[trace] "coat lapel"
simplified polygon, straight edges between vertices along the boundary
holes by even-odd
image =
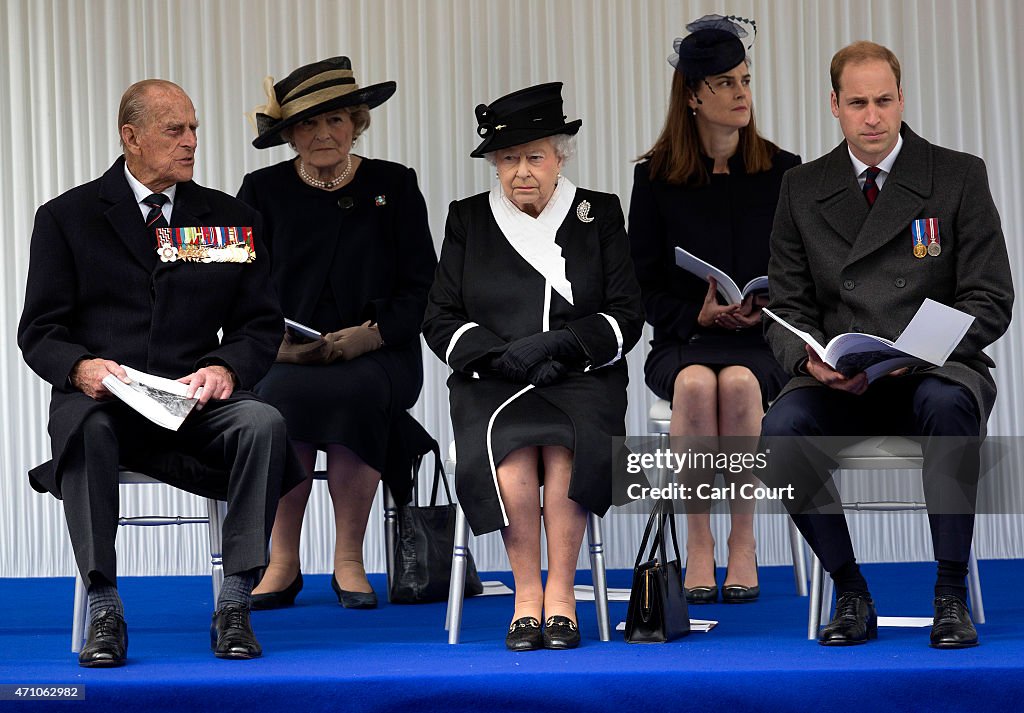
[[[138,204],[124,174],[124,157],[117,159],[101,178],[99,195],[101,200],[108,205],[104,213],[118,237],[124,242],[131,256],[148,270],[152,270],[157,262],[155,237],[147,230]]]
[[[854,175],[845,141],[828,154],[824,176],[816,198],[821,205],[821,214],[830,227],[848,243],[853,246],[869,212],[868,207]]]
[[[904,124],[902,130],[904,144],[878,197],[863,223],[845,264],[849,265],[869,255],[894,239],[908,237],[903,235],[912,221],[922,210],[925,200],[932,193],[932,168],[929,144],[915,134]],[[906,245],[909,252],[910,242]]]

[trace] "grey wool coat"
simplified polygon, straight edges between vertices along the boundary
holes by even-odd
[[[822,343],[843,332],[863,332],[895,340],[927,297],[975,316],[975,321],[944,365],[928,373],[966,387],[977,401],[983,431],[997,392],[990,370],[996,364],[982,351],[1005,332],[1010,322],[1014,293],[1005,243],[998,214],[990,192],[985,165],[981,158],[932,145],[903,124],[901,130],[904,144],[873,207],[869,209],[856,178],[845,141],[823,157],[790,170],[784,175],[771,238],[771,256],[769,264],[770,308],[799,329],[807,331]],[[767,338],[781,364],[794,376],[781,393],[800,387],[821,386],[815,379],[798,371],[805,354],[803,342],[775,322],[766,325]],[[911,227],[914,219],[938,218],[942,254],[914,257]]]

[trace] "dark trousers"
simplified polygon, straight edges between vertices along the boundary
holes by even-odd
[[[287,433],[283,418],[273,407],[257,400],[208,401],[203,410],[191,413],[177,433],[156,426],[118,402],[93,413],[83,424],[79,436],[65,454],[61,469],[61,490],[67,523],[78,568],[87,587],[98,574],[111,583],[116,583],[115,541],[119,511],[118,471],[122,465],[189,491],[227,501],[227,512],[223,526],[223,563],[226,576],[266,565],[267,544],[276,512],[288,456]]]
[[[892,435],[916,437],[922,444],[924,489],[935,559],[962,562],[969,560],[974,524],[973,508],[979,475],[980,423],[977,406],[970,392],[960,385],[922,374],[879,379],[860,397],[833,389],[814,387],[794,389],[778,399],[767,412],[762,423],[763,446],[771,449],[769,468],[762,479],[774,485],[795,484],[798,496],[788,507],[797,526],[827,571],[834,572],[855,559],[846,517],[842,513],[828,467],[830,458],[820,448],[820,440],[828,440],[831,448],[839,447],[844,439],[820,439],[816,437],[851,436],[850,442],[865,436]]]

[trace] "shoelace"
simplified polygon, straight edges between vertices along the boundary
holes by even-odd
[[[239,628],[244,627],[247,611],[242,608],[229,608],[224,613],[226,621],[226,628]]]
[[[95,637],[104,637],[117,636],[119,627],[119,619],[112,611],[111,613],[100,615],[97,619],[92,622],[92,626]]]
[[[940,608],[938,613],[937,620],[944,622],[955,622],[960,620],[965,605],[958,598],[950,596],[940,598],[939,603]]]
[[[836,607],[836,618],[848,618],[855,619],[857,615],[858,603],[861,599],[855,595],[845,594],[838,599]]]

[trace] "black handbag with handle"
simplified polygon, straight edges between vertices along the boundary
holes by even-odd
[[[644,532],[635,563],[625,628],[625,640],[630,643],[663,643],[690,634],[688,608],[684,593],[672,500],[660,500],[652,512]],[[666,520],[671,530],[671,538],[675,553],[675,560],[668,561],[665,539]],[[653,538],[647,560],[643,560],[653,530]]]
[[[394,554],[394,568],[388,600],[393,603],[422,603],[448,600],[455,535],[456,507],[452,502],[450,489],[443,468],[436,440],[431,449],[435,458],[435,470],[429,506],[418,506],[413,502],[396,505],[398,530]],[[467,549],[467,561],[465,585],[465,596],[481,595],[483,588],[471,554]],[[439,484],[443,484],[448,504],[437,504]],[[418,456],[413,463],[414,472],[418,473],[422,456]],[[414,477],[413,494],[416,493]]]

